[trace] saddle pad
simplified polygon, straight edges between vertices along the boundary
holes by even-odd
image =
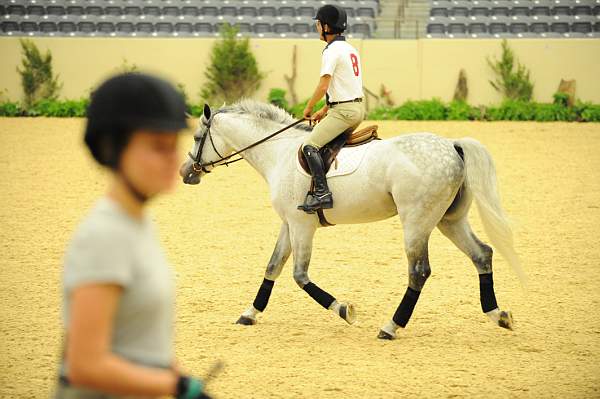
[[[357,170],[361,163],[367,150],[369,149],[373,142],[371,142],[359,146],[349,147],[345,147],[341,149],[326,175],[327,178],[351,174]],[[296,159],[296,165],[299,172],[304,176],[311,177],[310,174],[306,173],[300,164],[297,156]]]

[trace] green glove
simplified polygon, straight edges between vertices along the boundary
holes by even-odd
[[[188,376],[180,376],[177,384],[177,388],[176,399],[211,399],[208,395],[203,392],[204,387],[202,381],[196,378]]]

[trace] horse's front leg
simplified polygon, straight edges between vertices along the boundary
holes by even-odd
[[[284,222],[281,227],[278,239],[275,247],[266,269],[263,281],[260,287],[253,303],[241,316],[238,320],[236,324],[249,325],[256,324],[256,318],[257,314],[262,312],[266,309],[275,281],[280,275],[284,265],[291,254],[291,244],[288,224]]]
[[[340,303],[330,294],[319,287],[311,281],[308,275],[308,271],[312,250],[312,243],[316,227],[312,225],[290,225],[290,230],[293,256],[294,260],[294,280],[309,296],[326,309],[330,310],[350,324],[355,321],[355,313],[354,306],[350,303],[346,302]]]

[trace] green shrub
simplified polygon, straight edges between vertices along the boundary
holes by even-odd
[[[89,99],[81,99],[79,100],[67,100],[63,101],[49,100],[41,100],[29,107],[25,113],[29,116],[37,116],[60,117],[85,117]]]
[[[287,110],[292,115],[297,118],[301,118],[303,116],[303,112],[306,107],[308,103],[309,99],[306,99],[306,100],[302,102],[295,105]],[[323,99],[318,102],[313,108],[313,112],[314,112],[322,108],[325,104],[325,100]]]
[[[560,105],[555,103],[551,104],[540,103],[536,104],[535,117],[535,121],[572,121],[576,120],[577,115],[572,108]]]
[[[502,94],[504,99],[511,100],[530,101],[533,93],[533,84],[530,80],[530,72],[522,65],[516,62],[514,54],[508,45],[506,39],[502,40],[502,54],[500,60],[491,61],[488,57],[487,60],[488,64],[497,76],[496,81],[489,81],[493,88]],[[516,63],[516,71],[513,70]]]
[[[582,121],[591,122],[600,122],[600,105],[596,104],[586,104],[585,106],[581,108],[581,119]]]
[[[569,96],[567,93],[559,92],[555,92],[553,96],[553,104],[560,105],[558,106],[568,107],[569,103]]]
[[[469,104],[464,101],[453,101],[448,104],[447,110],[447,120],[470,120],[479,119],[479,112],[478,108],[470,106]]]
[[[368,113],[367,118],[367,119],[372,120],[391,120],[395,119],[394,108],[388,107],[378,107]]]
[[[237,38],[238,29],[228,24],[224,24],[220,33],[221,37],[212,48],[210,59],[210,64],[205,72],[206,82],[200,92],[201,99],[205,102],[214,104],[231,103],[243,97],[250,97],[259,87],[264,75],[258,68],[257,62],[250,49],[248,38]]]
[[[59,117],[85,117],[89,100],[87,99],[58,101],[58,100],[45,99],[39,101],[27,108],[16,102],[6,102],[0,103],[0,116],[36,116]]]
[[[402,119],[413,120],[442,120],[446,119],[446,106],[438,99],[434,99],[430,100],[408,101],[399,107],[398,108],[398,114]]]
[[[268,97],[268,102],[281,108],[285,110],[292,115],[297,118],[301,118],[303,116],[303,112],[307,105],[309,98],[305,100],[290,107],[285,97],[286,95],[286,90],[279,88],[274,88],[270,90]],[[317,111],[325,105],[325,100],[321,99],[313,108],[313,112]]]
[[[16,116],[21,116],[24,114],[24,110],[21,108],[20,103],[7,101],[7,102],[0,103],[0,116],[5,116],[9,117]]]
[[[48,99],[52,100],[57,98],[61,86],[58,82],[58,76],[54,76],[52,69],[52,56],[49,50],[43,56],[36,45],[31,41],[27,39],[21,39],[20,42],[23,56],[22,61],[22,69],[16,68],[21,77],[21,82],[24,94],[24,104],[27,109],[38,101]]]
[[[536,104],[528,102],[515,100],[504,100],[499,107],[488,107],[486,115],[486,119],[494,121],[503,120],[524,121],[535,120]]]
[[[439,119],[444,114],[446,120],[483,120],[498,121],[502,120],[525,121],[567,121],[600,122],[600,105],[596,105],[579,101],[572,107],[567,106],[567,98],[562,92],[554,95],[554,103],[538,103],[516,100],[505,100],[500,105],[487,107],[482,106],[476,107],[462,101],[453,101],[445,105],[436,99],[429,101],[408,101],[396,108],[388,107],[379,107],[369,112],[367,118],[371,120],[430,120]],[[441,111],[444,106],[445,112]]]
[[[204,106],[199,104],[189,104],[188,107],[188,113],[194,117],[198,117],[202,116]]]
[[[373,120],[442,120],[446,119],[446,107],[442,101],[436,98],[429,100],[414,101],[410,100],[395,108],[381,107],[376,108],[368,114],[367,118]]]
[[[560,105],[562,100],[557,100],[553,103],[534,103],[521,101],[507,100],[495,107],[475,107],[461,101],[452,101],[446,105],[438,99],[423,101],[408,101],[397,107],[379,107],[373,110],[366,116],[368,120],[490,120],[494,121],[503,120],[526,121],[567,121],[600,122],[600,105],[577,101],[573,108]],[[23,107],[20,103],[0,99],[0,116],[85,117],[89,99],[71,100],[40,100],[28,108]],[[196,118],[203,114],[203,104],[188,104],[188,112]],[[286,110],[296,117],[300,118],[308,100]],[[275,99],[286,91],[272,91],[271,99]],[[321,108],[325,104],[323,99],[315,107],[313,111]]]
[[[287,92],[283,89],[278,88],[274,88],[270,90],[268,97],[268,102],[281,108],[287,110],[288,108],[288,103],[285,97],[286,93]]]

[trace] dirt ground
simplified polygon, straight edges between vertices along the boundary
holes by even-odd
[[[183,367],[201,377],[216,359],[225,360],[226,368],[210,387],[218,398],[316,398],[485,397],[600,397],[600,124],[441,122],[379,122],[382,137],[425,130],[449,137],[472,136],[485,144],[496,160],[503,203],[515,225],[516,244],[529,278],[529,287],[524,291],[503,258],[495,257],[495,286],[500,307],[513,311],[516,327],[512,332],[495,327],[480,311],[477,273],[466,257],[436,230],[429,244],[432,272],[408,328],[392,343],[375,339],[381,325],[391,317],[404,292],[407,280],[401,228],[398,217],[374,224],[326,228],[318,231],[311,266],[311,278],[340,299],[352,300],[357,306],[358,322],[351,327],[321,308],[294,284],[289,262],[275,287],[269,307],[254,327],[234,325],[238,316],[253,301],[281,224],[270,206],[266,183],[247,164],[239,163],[210,174],[198,187],[179,184],[175,192],[156,201],[151,207],[177,278],[176,350]],[[61,338],[60,309],[62,254],[75,226],[105,188],[106,175],[93,165],[81,142],[82,119],[20,119],[0,118],[0,398],[48,398],[54,386]],[[469,218],[480,237],[486,240],[474,208]],[[189,136],[182,140],[182,154],[192,144]]]

